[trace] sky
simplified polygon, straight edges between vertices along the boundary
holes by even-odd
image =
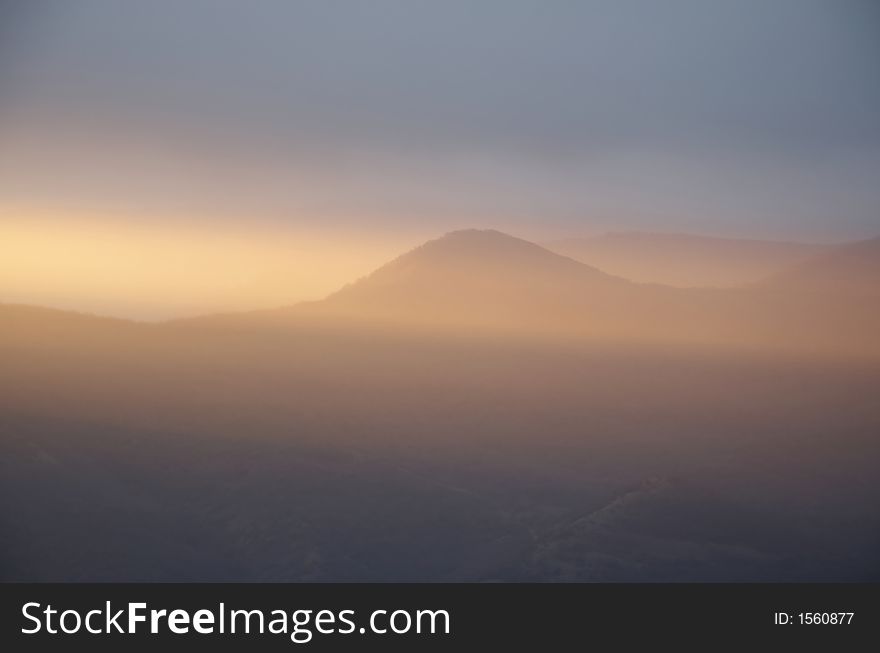
[[[106,0],[5,0],[0,8],[0,233],[19,263],[8,263],[0,298],[28,298],[38,286],[47,300],[64,303],[58,280],[93,257],[93,270],[141,269],[170,246],[167,274],[180,276],[190,263],[205,269],[228,251],[239,265],[265,269],[226,272],[218,297],[234,286],[243,298],[270,275],[291,280],[291,298],[317,297],[411,245],[455,228],[492,226],[536,241],[626,229],[821,241],[855,240],[880,234],[880,6],[870,0],[609,1],[539,0],[350,1]],[[33,252],[42,241],[59,253],[49,270]],[[183,301],[174,311],[201,310],[209,306]],[[100,247],[87,234],[106,234]]]

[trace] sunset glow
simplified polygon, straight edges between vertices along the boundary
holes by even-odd
[[[388,1],[78,0],[74,2],[0,2],[0,582],[150,582],[273,583],[596,583],[756,583],[846,583],[880,581],[880,20],[877,3],[803,0]],[[854,610],[848,603],[779,602],[768,593],[747,617],[769,626],[773,610]],[[555,614],[576,622],[587,645],[594,640],[589,599]],[[652,623],[689,626],[702,620],[686,611],[664,620],[651,610]],[[620,613],[638,631],[663,632],[626,610]],[[455,624],[503,623],[457,614]]]
[[[395,254],[400,240],[357,234],[344,235],[258,225],[248,229],[241,224],[199,223],[158,216],[153,222],[127,220],[124,216],[77,214],[56,215],[6,210],[0,218],[0,294],[6,302],[32,303],[108,315],[146,319],[158,319],[212,312],[274,307],[320,298],[362,276]]]

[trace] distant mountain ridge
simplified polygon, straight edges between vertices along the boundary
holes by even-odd
[[[472,229],[452,232],[415,248],[354,283],[329,296],[322,304],[327,307],[370,312],[384,311],[393,313],[420,310],[437,317],[444,311],[468,310],[476,314],[490,309],[513,306],[526,302],[553,303],[557,300],[572,301],[585,290],[595,292],[610,289],[618,290],[632,286],[628,281],[606,274],[595,268],[554,253],[535,244],[497,231]]]
[[[880,355],[880,305],[859,298],[877,297],[880,239],[839,247],[767,280],[733,289],[678,288],[657,284],[635,283],[551,251],[536,244],[497,231],[472,229],[452,232],[421,245],[322,300],[275,309],[203,317],[166,323],[163,329],[189,328],[234,329],[241,331],[303,329],[357,331],[377,327],[415,336],[427,330],[442,333],[526,336],[552,340],[658,344],[719,345],[778,350]]]
[[[500,271],[508,278],[515,278],[524,272],[535,273],[542,265],[544,270],[576,275],[598,282],[619,282],[623,280],[607,274],[593,267],[552,252],[534,243],[494,230],[467,229],[450,232],[439,238],[431,240],[402,255],[332,296],[343,295],[353,289],[362,288],[368,284],[389,285],[400,280],[398,275],[405,275],[411,279],[418,276],[421,281],[433,280],[426,276],[431,273],[430,266],[445,266],[435,271],[447,275],[463,276],[476,271],[483,273],[490,271]],[[516,266],[536,266],[528,268]]]
[[[554,334],[575,337],[627,338],[640,331],[650,319],[682,301],[682,290],[636,283],[604,273],[596,268],[552,252],[533,243],[494,230],[464,230],[450,233],[416,248],[321,301],[292,307],[287,314],[318,316],[441,329],[448,328],[487,331]],[[656,323],[657,334],[670,329],[669,319]]]
[[[803,243],[717,237],[670,233],[634,232],[612,232],[593,237],[563,239],[545,243],[547,249],[634,281],[658,283],[680,287],[733,287],[755,282],[830,250],[834,246]]]
[[[781,290],[808,292],[816,292],[880,297],[880,237],[841,246],[792,268],[772,276],[761,283],[762,287]]]

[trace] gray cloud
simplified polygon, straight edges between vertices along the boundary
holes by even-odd
[[[577,227],[600,212],[630,214],[631,227],[664,225],[715,231],[776,220],[779,230],[817,227],[832,212],[843,233],[867,233],[879,226],[880,187],[880,13],[871,2],[802,0],[719,2],[684,0],[672,2],[474,1],[275,2],[161,1],[145,3],[87,0],[75,3],[37,2],[19,22],[28,37],[16,39],[0,78],[5,89],[0,135],[36,131],[64,138],[92,134],[130,152],[144,139],[215,166],[261,172],[256,188],[279,207],[303,201],[338,207],[344,213],[362,207],[424,215],[510,211]],[[38,172],[17,168],[18,188],[40,185]],[[101,167],[83,185],[101,195]],[[201,164],[193,164],[193,191],[198,188]]]

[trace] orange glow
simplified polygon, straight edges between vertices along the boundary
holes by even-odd
[[[0,302],[29,303],[142,319],[158,319],[202,313],[274,307],[322,297],[374,268],[398,251],[400,244],[328,233],[301,233],[285,227],[251,226],[245,231],[239,226],[166,219],[148,225],[108,215],[60,215],[0,209]]]

